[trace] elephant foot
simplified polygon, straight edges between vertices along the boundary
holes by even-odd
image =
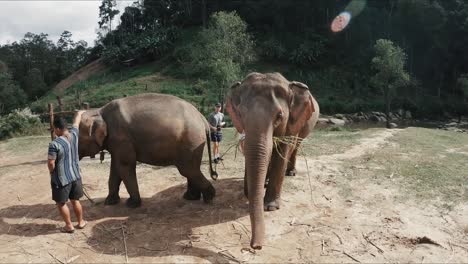
[[[200,200],[201,196],[201,192],[197,190],[192,189],[189,189],[184,193],[183,198],[186,200]]]
[[[270,202],[266,202],[265,200],[264,206],[264,210],[267,211],[274,211],[280,209],[280,205],[278,200],[274,200]]]
[[[214,198],[216,194],[216,192],[213,186],[210,184],[208,188],[206,188],[203,192],[202,190],[203,198],[204,202],[207,203],[211,203],[211,202]]]
[[[136,208],[141,206],[141,200],[139,197],[138,199],[130,197],[126,202],[126,206],[130,208]]]
[[[105,198],[105,203],[103,204],[108,205],[114,205],[119,203],[120,202],[120,198],[119,195],[108,195],[106,199]]]
[[[289,169],[287,170],[285,175],[288,176],[296,176],[296,170],[294,169]]]

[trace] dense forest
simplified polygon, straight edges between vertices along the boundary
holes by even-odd
[[[387,108],[410,110],[414,116],[433,119],[468,114],[468,1],[462,0],[290,0],[176,0],[138,1],[125,8],[118,22],[113,18],[119,13],[114,0],[101,0],[99,25],[100,31],[94,45],[90,48],[84,41],[72,42],[70,32],[65,31],[57,43],[50,42],[47,35],[27,33],[22,41],[0,46],[0,113],[5,113],[34,101],[51,90],[56,83],[83,65],[99,58],[115,69],[125,61],[141,64],[164,59],[172,68],[166,73],[175,77],[193,80],[193,92],[205,95],[215,101],[223,99],[227,87],[250,71],[279,71],[288,78],[307,83],[317,98],[324,113],[371,111],[382,111]],[[349,25],[340,32],[333,32],[330,28],[332,22],[342,11],[350,15]]]

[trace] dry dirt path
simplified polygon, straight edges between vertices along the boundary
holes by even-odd
[[[213,183],[218,193],[212,205],[186,201],[181,198],[185,188],[185,181],[173,167],[159,168],[139,164],[137,171],[144,206],[137,209],[127,209],[123,202],[115,206],[104,206],[102,202],[107,193],[107,178],[110,163],[108,158],[101,164],[96,160],[82,160],[83,178],[86,188],[97,204],[84,201],[86,219],[90,222],[87,228],[70,235],[58,233],[57,229],[62,223],[51,200],[46,166],[43,160],[47,146],[47,138],[38,138],[26,152],[17,153],[5,148],[5,144],[0,144],[0,183],[2,190],[0,197],[0,262],[63,262],[166,262],[272,262],[276,263],[295,262],[416,262],[468,262],[468,242],[464,229],[467,225],[468,205],[460,205],[445,216],[429,204],[417,204],[411,201],[396,201],[393,196],[400,190],[388,184],[376,184],[364,178],[355,177],[351,180],[345,179],[350,172],[347,168],[349,162],[373,152],[382,150],[390,144],[388,140],[401,130],[379,130],[342,153],[298,159],[298,176],[285,179],[282,210],[266,213],[267,243],[263,250],[255,252],[249,250],[250,223],[247,212],[248,204],[242,193],[243,158],[230,153],[218,168],[221,179]],[[339,184],[348,184],[349,195],[342,194]],[[122,185],[121,192],[122,200],[129,196]],[[423,243],[432,241],[439,245]],[[208,172],[206,164],[203,171]]]

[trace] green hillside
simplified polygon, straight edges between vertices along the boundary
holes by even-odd
[[[166,67],[163,61],[136,66],[131,68],[123,68],[117,71],[108,69],[101,73],[95,74],[86,80],[77,82],[62,92],[54,90],[38,100],[31,105],[32,110],[39,113],[46,111],[48,103],[53,103],[56,110],[58,109],[56,97],[60,96],[64,105],[63,110],[71,110],[79,108],[80,103],[89,103],[91,107],[100,107],[114,99],[120,98],[137,94],[153,92],[176,95],[197,105],[203,102],[203,95],[197,95],[193,88],[192,82],[188,80],[174,78],[164,74]]]

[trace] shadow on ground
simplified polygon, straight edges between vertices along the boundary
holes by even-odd
[[[100,253],[113,255],[122,253],[124,245],[124,232],[128,257],[151,256],[170,256],[183,255],[194,256],[207,259],[211,261],[227,261],[221,258],[211,237],[233,237],[227,234],[215,234],[208,226],[222,224],[236,220],[249,214],[247,200],[242,196],[243,181],[239,179],[224,179],[214,182],[217,194],[212,204],[206,204],[201,201],[183,201],[182,196],[186,189],[186,184],[174,186],[157,193],[150,198],[143,198],[142,207],[135,209],[126,208],[124,199],[118,204],[114,206],[106,206],[102,204],[103,198],[98,198],[98,203],[93,205],[87,200],[83,200],[86,218],[89,222],[89,230],[84,231],[88,244],[92,250]],[[0,235],[6,234],[18,236],[32,237],[57,233],[59,227],[54,224],[41,224],[31,223],[38,219],[48,219],[61,221],[55,206],[51,204],[21,205],[8,207],[0,210]],[[203,234],[196,230],[200,227],[208,227],[203,229]],[[10,224],[12,217],[17,224]],[[247,234],[244,239],[247,244],[248,240]],[[204,248],[214,248],[214,252]],[[203,245],[203,249],[195,245]],[[237,246],[240,240],[236,240]],[[77,231],[74,235],[82,231]]]

